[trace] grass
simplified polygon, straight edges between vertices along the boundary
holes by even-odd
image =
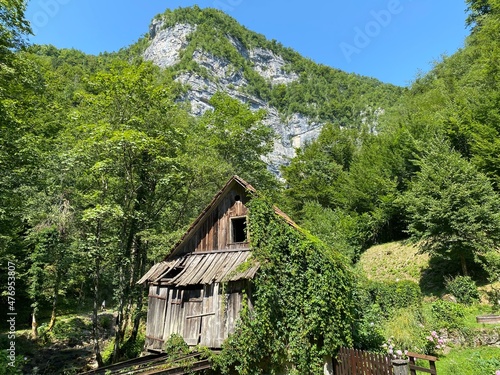
[[[440,297],[445,293],[444,282],[444,278],[455,275],[460,274],[460,265],[452,262],[447,263],[438,259],[432,258],[427,254],[421,254],[416,246],[407,245],[403,242],[392,242],[371,247],[362,254],[358,265],[370,280],[384,281],[410,280],[419,284],[423,295],[429,297]],[[492,286],[483,280],[479,288],[483,298],[486,302],[486,291],[491,291]],[[472,270],[484,279],[484,275],[480,275],[475,265]],[[496,286],[500,289],[500,283]]]
[[[438,362],[436,362],[437,372],[440,375],[495,375],[495,371],[500,369],[500,348],[490,347],[477,347],[479,348],[456,349],[452,350],[447,356],[441,356]]]
[[[429,256],[426,254],[419,254],[416,247],[404,245],[400,242],[394,242],[385,244],[374,246],[369,249],[362,255],[359,263],[365,272],[368,278],[372,280],[383,281],[410,280],[419,283],[422,272],[429,267]]]
[[[420,306],[416,311],[410,308],[400,310],[382,323],[382,329],[385,337],[391,337],[398,345],[411,348],[425,345],[427,335],[432,331],[444,332],[451,339],[445,355],[439,355],[439,360],[436,364],[439,375],[495,375],[495,371],[500,370],[500,347],[485,345],[500,334],[500,324],[487,324],[477,323],[476,316],[496,313],[491,304],[487,304],[487,292],[495,289],[500,289],[500,285],[492,285],[482,281],[479,287],[482,302],[469,306],[450,303],[450,308],[455,306],[460,315],[447,317],[453,321],[447,321],[444,316],[432,314],[432,305],[446,293],[444,286],[444,277],[458,273],[460,269],[454,269],[454,264],[445,264],[436,259],[432,259],[426,254],[420,254],[417,248],[400,242],[396,242],[374,246],[363,253],[358,265],[369,280],[384,281],[410,280],[419,284],[424,297]],[[452,311],[446,309],[441,313]],[[452,300],[446,296],[446,300]]]
[[[385,244],[374,246],[368,249],[360,258],[359,265],[370,280],[381,281],[389,281],[410,280],[420,285],[424,295],[436,295],[443,291],[443,278],[440,273],[431,266],[430,258],[428,254],[420,254],[416,246],[410,246],[400,242],[393,242]]]

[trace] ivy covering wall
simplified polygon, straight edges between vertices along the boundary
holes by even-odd
[[[330,356],[342,345],[351,345],[351,331],[353,316],[353,276],[344,257],[301,229],[293,227],[275,213],[271,204],[262,198],[254,198],[249,204],[249,233],[254,260],[260,262],[260,269],[251,287],[252,291],[253,309],[246,305],[241,314],[241,320],[234,334],[228,338],[221,354],[215,359],[221,373],[256,374],[266,373],[275,374],[322,374],[325,357]]]

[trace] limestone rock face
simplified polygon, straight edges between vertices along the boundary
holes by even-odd
[[[187,24],[178,24],[170,28],[163,29],[163,23],[158,20],[154,20],[150,27],[149,35],[152,42],[145,52],[143,56],[145,60],[150,61],[163,68],[172,66],[179,62],[180,58],[180,52],[188,45],[187,38],[196,28],[194,26]]]
[[[190,102],[192,113],[197,116],[202,115],[206,110],[210,109],[209,100],[216,92],[221,91],[242,102],[247,104],[254,110],[264,109],[267,114],[264,122],[274,130],[277,136],[273,151],[265,157],[270,169],[279,175],[279,167],[294,157],[296,148],[302,147],[305,143],[314,139],[319,135],[322,125],[300,114],[294,114],[285,118],[278,110],[259,98],[247,93],[248,82],[245,77],[241,68],[237,68],[229,61],[205,51],[196,49],[191,58],[209,74],[203,76],[194,72],[182,72],[177,75],[176,80],[189,88],[182,100]],[[150,44],[144,54],[143,58],[163,68],[175,66],[180,60],[180,54],[187,47],[189,35],[196,30],[195,26],[187,24],[178,24],[172,27],[164,28],[161,20],[154,20],[150,28]],[[286,63],[283,58],[266,49],[258,48],[247,50],[241,42],[231,36],[227,36],[229,42],[233,45],[240,55],[249,61],[254,70],[272,85],[283,84],[289,84],[298,79],[297,73],[286,71]]]

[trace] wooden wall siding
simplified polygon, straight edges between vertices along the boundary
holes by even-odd
[[[178,334],[182,336],[188,345],[193,346],[200,344],[210,348],[221,348],[224,341],[235,329],[236,323],[239,318],[242,305],[242,291],[245,281],[231,282],[224,288],[218,283],[184,289],[164,285],[160,286],[160,295],[163,299],[156,298],[153,294],[157,290],[156,286],[151,286],[150,290],[146,345],[147,350],[163,351],[165,342],[173,334]]]
[[[220,320],[220,311],[221,311],[219,290],[220,284],[217,283],[204,286],[205,297],[202,312],[200,345],[212,348],[216,348],[221,347],[222,342],[219,342]]]
[[[184,328],[182,334],[187,344],[191,346],[196,346],[200,342],[200,338],[203,306],[205,304],[204,295],[204,288],[193,290],[188,290],[184,291],[183,307],[184,313]]]
[[[184,293],[188,292],[181,289],[169,287],[168,289],[169,301],[168,300],[166,315],[156,317],[159,319],[164,319],[165,321],[163,336],[164,340],[168,340],[168,339],[172,334],[176,334],[183,335],[184,331],[184,323],[186,315],[185,312],[187,311],[183,308],[184,298]]]
[[[165,317],[166,313],[168,288],[152,285],[149,287],[149,305],[147,318],[146,341],[146,348],[154,350],[163,350],[163,330],[165,321],[163,317]]]
[[[246,216],[247,212],[246,202],[248,201],[247,194],[242,186],[235,185],[221,201],[206,216],[204,221],[200,222],[198,226],[186,241],[178,253],[187,253],[193,251],[199,252],[226,249],[243,249],[248,247],[248,243],[233,243],[230,241],[231,217]],[[239,201],[235,200],[236,196],[240,197]]]

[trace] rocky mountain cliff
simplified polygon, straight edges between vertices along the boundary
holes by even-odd
[[[264,109],[267,114],[264,122],[273,128],[277,136],[272,153],[266,157],[272,171],[278,172],[279,167],[295,155],[295,149],[316,138],[325,122],[344,121],[344,126],[357,126],[368,117],[372,107],[376,117],[383,105],[372,100],[346,108],[348,99],[352,99],[354,92],[349,86],[362,87],[361,96],[383,86],[394,92],[399,90],[393,86],[383,84],[375,80],[344,73],[334,69],[318,65],[301,57],[297,53],[244,28],[233,19],[218,10],[193,7],[169,11],[156,17],[150,25],[148,45],[143,54],[144,59],[150,61],[163,68],[173,70],[177,81],[187,86],[187,92],[182,99],[191,103],[192,114],[200,115],[210,107],[209,100],[217,91],[222,91],[248,105],[255,110]],[[318,71],[321,78],[321,83],[330,87],[325,91],[316,83]],[[320,110],[322,106],[335,108],[329,112]],[[329,90],[333,90],[333,95],[329,95]],[[359,116],[364,112],[364,120]]]

